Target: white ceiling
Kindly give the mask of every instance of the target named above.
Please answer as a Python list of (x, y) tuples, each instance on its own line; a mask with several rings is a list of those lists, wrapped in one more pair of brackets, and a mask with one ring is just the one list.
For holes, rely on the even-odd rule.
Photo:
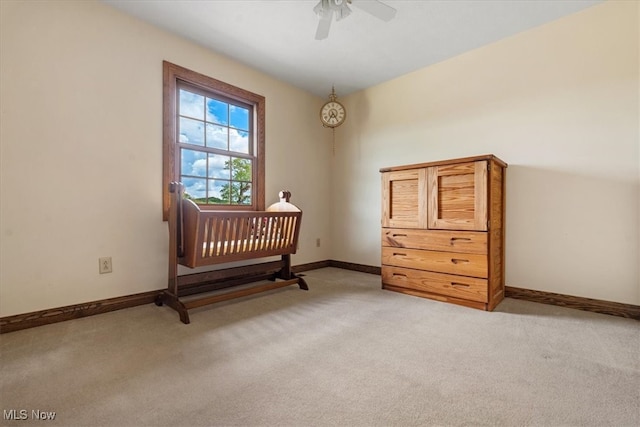
[(314, 39), (319, 18), (312, 10), (319, 0), (102, 0), (131, 15), (180, 35), (210, 49), (324, 98), (334, 84), (338, 97), (369, 87), (495, 41), (597, 4), (604, 0), (384, 0), (398, 11), (395, 18), (385, 23), (353, 5), (351, 15), (340, 21), (332, 23), (329, 38), (319, 41)]

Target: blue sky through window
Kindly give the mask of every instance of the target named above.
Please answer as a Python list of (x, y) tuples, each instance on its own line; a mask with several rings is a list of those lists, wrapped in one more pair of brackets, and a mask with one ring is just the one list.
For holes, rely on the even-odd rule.
[[(204, 96), (185, 89), (179, 89), (178, 122), (178, 143), (197, 146), (190, 149), (185, 145), (180, 151), (180, 178), (185, 186), (185, 190), (192, 198), (203, 199), (208, 198), (211, 203), (213, 198), (220, 200), (223, 189), (230, 186), (240, 188), (240, 180), (244, 181), (247, 174), (252, 175), (252, 160), (219, 153), (208, 152), (197, 147), (203, 147), (246, 154), (250, 154), (250, 109)], [(233, 161), (239, 161), (238, 166), (245, 172), (239, 172), (243, 177), (238, 179), (234, 171)], [(246, 187), (247, 183), (241, 184)]]
[(207, 98), (207, 109), (206, 120), (210, 122), (225, 125), (229, 125), (229, 104), (213, 99)]
[(245, 131), (249, 130), (249, 111), (245, 108), (240, 107), (232, 105), (230, 105), (231, 126), (239, 130), (245, 130)]

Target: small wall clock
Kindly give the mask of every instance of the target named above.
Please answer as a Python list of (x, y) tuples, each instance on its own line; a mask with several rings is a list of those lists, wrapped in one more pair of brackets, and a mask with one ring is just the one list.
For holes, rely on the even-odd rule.
[(332, 88), (332, 92), (329, 96), (329, 101), (322, 106), (320, 110), (320, 118), (323, 126), (333, 128), (337, 127), (343, 124), (346, 118), (346, 110), (342, 104), (336, 100), (335, 90), (336, 89)]

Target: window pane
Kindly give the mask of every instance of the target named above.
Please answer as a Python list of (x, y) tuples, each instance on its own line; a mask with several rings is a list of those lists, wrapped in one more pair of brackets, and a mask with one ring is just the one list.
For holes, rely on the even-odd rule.
[(229, 129), (230, 133), (229, 141), (230, 145), (229, 150), (248, 154), (250, 153), (249, 148), (249, 133), (244, 131), (239, 131), (235, 129)]
[(238, 129), (245, 130), (249, 130), (249, 110), (245, 108), (238, 106), (230, 105), (230, 112), (231, 126), (232, 126)]
[(212, 204), (229, 204), (229, 181), (217, 180), (208, 180), (209, 188), (209, 197), (207, 203)]
[(194, 150), (182, 149), (181, 152), (181, 175), (185, 175), (201, 177), (207, 177), (207, 164), (206, 153)]
[(183, 176), (182, 181), (185, 187), (185, 197), (190, 199), (197, 203), (203, 203), (206, 199), (206, 179), (190, 178), (184, 178)]
[(241, 205), (251, 205), (251, 184), (243, 182), (232, 182), (232, 186), (231, 203)]
[(179, 123), (179, 142), (192, 144), (204, 146), (204, 122), (199, 121), (185, 118), (181, 117)]
[(206, 143), (207, 147), (219, 148), (220, 149), (228, 150), (228, 128), (226, 127), (206, 123)]
[(242, 158), (232, 158), (232, 162), (231, 175), (232, 179), (236, 181), (252, 181), (252, 164), (251, 160)]
[(200, 95), (181, 89), (180, 92), (179, 115), (186, 116), (201, 120), (204, 120), (204, 96)]
[(206, 103), (207, 103), (206, 120), (209, 122), (225, 125), (229, 124), (228, 104), (214, 99), (207, 98)]
[(208, 175), (211, 178), (221, 178), (226, 180), (230, 179), (230, 157), (221, 155), (213, 154), (209, 154), (209, 158)]

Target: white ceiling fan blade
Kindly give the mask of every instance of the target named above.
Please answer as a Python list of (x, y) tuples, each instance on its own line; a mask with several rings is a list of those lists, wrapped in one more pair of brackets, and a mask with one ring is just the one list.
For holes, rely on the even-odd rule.
[(333, 16), (333, 10), (325, 11), (325, 15), (319, 21), (315, 37), (316, 40), (321, 40), (327, 38), (328, 36)]
[(352, 4), (380, 19), (387, 22), (394, 18), (397, 10), (377, 0), (351, 0)]

